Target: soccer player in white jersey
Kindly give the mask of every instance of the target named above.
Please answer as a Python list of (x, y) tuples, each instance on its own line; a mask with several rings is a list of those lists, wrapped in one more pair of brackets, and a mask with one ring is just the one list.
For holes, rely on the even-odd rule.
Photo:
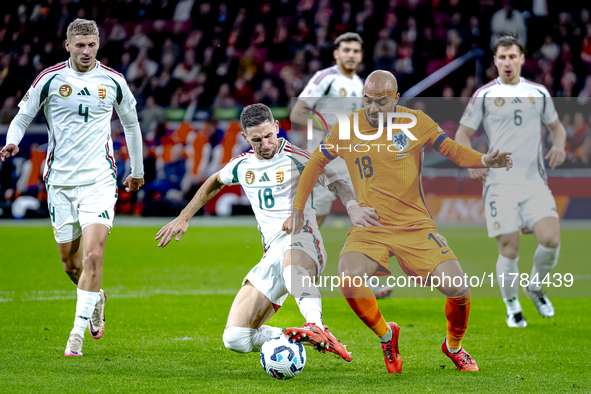
[[(341, 35), (335, 39), (333, 55), (337, 64), (333, 66), (316, 72), (302, 91), (290, 114), (290, 120), (294, 123), (306, 127), (310, 118), (306, 114), (309, 108), (318, 112), (322, 109), (337, 109), (349, 114), (362, 108), (363, 82), (356, 72), (357, 68), (363, 57), (363, 41), (359, 34), (350, 32)], [(331, 210), (332, 204), (336, 197), (332, 192), (318, 185), (314, 189), (314, 204), (318, 226), (321, 227)], [(307, 148), (311, 153), (318, 146), (337, 120), (335, 115), (327, 114), (321, 114), (328, 123), (326, 130), (313, 129), (313, 135), (311, 140), (307, 141)], [(328, 165), (341, 177), (351, 184), (350, 175), (344, 162), (339, 158)], [(368, 287), (373, 291), (376, 298), (386, 298), (392, 293), (392, 287), (380, 285), (374, 285), (367, 281)]]
[(131, 162), (131, 174), (125, 181), (126, 191), (137, 191), (143, 184), (143, 162), (141, 134), (135, 107), (136, 102), (123, 76), (96, 60), (99, 43), (99, 32), (95, 21), (76, 19), (67, 28), (66, 50), (70, 53), (70, 59), (47, 69), (40, 73), (19, 104), (20, 110), (9, 126), (6, 144), (0, 152), (2, 160), (19, 153), (18, 146), (27, 128), (42, 106), (47, 121), (49, 140), (43, 179), (48, 190), (48, 204), (55, 238), (64, 269), (77, 288), (77, 301), (74, 325), (65, 349), (65, 356), (82, 356), (84, 333), (88, 325), (92, 337), (98, 339), (103, 335), (105, 328), (105, 308), (106, 294), (101, 288), (105, 245), (113, 222), (114, 208), (117, 198), (116, 170), (110, 126), (113, 108), (117, 111), (124, 129)]
[[(243, 109), (240, 119), (244, 138), (253, 146), (251, 150), (234, 158), (220, 171), (209, 178), (178, 217), (160, 230), (155, 239), (160, 241), (158, 246), (165, 247), (174, 237), (177, 242), (188, 229), (190, 218), (226, 185), (241, 184), (254, 210), (264, 249), (263, 259), (244, 277), (243, 284), (232, 305), (223, 336), (225, 346), (232, 351), (244, 353), (259, 349), (266, 340), (281, 333), (281, 329), (263, 325), (277, 311), (289, 294), (293, 295), (306, 322), (303, 327), (288, 329), (284, 333), (293, 340), (309, 342), (322, 352), (328, 350), (350, 362), (350, 356), (343, 345), (323, 326), (321, 297), (319, 290), (309, 278), (318, 278), (325, 266), (327, 257), (309, 199), (306, 206), (307, 216), (310, 220), (305, 223), (304, 231), (297, 235), (291, 235), (291, 210), (301, 173), (310, 156), (308, 152), (277, 138), (279, 128), (268, 107), (262, 104), (253, 104)], [(321, 177), (319, 182), (336, 192), (347, 207), (353, 223), (359, 227), (379, 225), (374, 208), (363, 208), (358, 206), (352, 187), (329, 169)]]
[[(520, 76), (524, 58), (524, 49), (514, 37), (506, 36), (499, 39), (492, 48), (499, 77), (485, 85), (475, 92), (463, 115), (455, 138), (458, 142), (470, 148), (470, 138), (482, 123), (489, 142), (489, 150), (511, 151), (514, 164), (512, 172), (493, 169), (469, 169), (472, 178), (484, 181), (484, 207), (489, 238), (496, 237), (499, 254), (496, 267), (500, 289), (507, 308), (506, 320), (509, 327), (523, 327), (527, 326), (518, 297), (518, 288), (520, 281), (518, 265), (519, 229), (532, 229), (539, 244), (535, 253), (529, 284), (522, 289), (533, 301), (539, 314), (544, 317), (554, 317), (554, 307), (542, 291), (542, 282), (549, 283), (551, 270), (557, 265), (560, 248), (560, 231), (555, 202), (547, 183), (543, 159), (549, 160), (549, 167), (554, 168), (564, 162), (566, 155), (565, 151), (566, 133), (560, 121), (550, 94), (544, 86), (527, 80)], [(541, 122), (545, 124), (552, 137), (553, 145), (544, 158), (542, 149)]]

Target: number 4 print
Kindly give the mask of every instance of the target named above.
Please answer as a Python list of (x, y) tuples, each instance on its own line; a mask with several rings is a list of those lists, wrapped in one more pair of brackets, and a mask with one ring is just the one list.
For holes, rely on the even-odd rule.
[(80, 104), (78, 113), (80, 116), (84, 116), (84, 122), (88, 122), (89, 108), (90, 107), (84, 107), (85, 109), (83, 113), (83, 104)]

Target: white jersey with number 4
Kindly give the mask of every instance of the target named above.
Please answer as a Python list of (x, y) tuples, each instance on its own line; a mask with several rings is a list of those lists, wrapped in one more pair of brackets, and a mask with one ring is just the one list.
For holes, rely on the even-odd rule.
[[(96, 61), (96, 67), (85, 73), (74, 71), (69, 60), (58, 64), (43, 71), (36, 79), (19, 104), (20, 112), (33, 118), (43, 106), (49, 134), (47, 160), (44, 172), (44, 180), (48, 185), (63, 186), (78, 186), (92, 184), (111, 176), (116, 179), (116, 170), (110, 124), (113, 108), (121, 117), (135, 108), (136, 101), (129, 89), (123, 75)], [(20, 140), (6, 142), (18, 144)]]
[(507, 151), (512, 153), (513, 167), (509, 172), (504, 169), (489, 169), (486, 181), (486, 186), (498, 183), (523, 185), (528, 182), (535, 182), (546, 181), (541, 134), (541, 123), (550, 124), (557, 120), (558, 116), (550, 94), (544, 86), (521, 78), (519, 83), (515, 85), (502, 84), (498, 78), (477, 90), (470, 101), (460, 121), (461, 124), (476, 131), (482, 122), (489, 144), (490, 153), (498, 149), (502, 152)]
[[(234, 157), (220, 172), (220, 180), (226, 185), (241, 185), (251, 204), (261, 232), (265, 251), (269, 248), (273, 241), (286, 235), (282, 228), (283, 222), (291, 215), (294, 201), (301, 173), (310, 156), (308, 152), (292, 145), (284, 139), (279, 139), (279, 149), (272, 159), (258, 159), (252, 149), (248, 152)], [(316, 214), (312, 207), (313, 195), (308, 199), (304, 213), (306, 225), (303, 231), (312, 234), (321, 239), (316, 222)], [(325, 187), (341, 178), (335, 177), (327, 177), (323, 172), (318, 182)]]

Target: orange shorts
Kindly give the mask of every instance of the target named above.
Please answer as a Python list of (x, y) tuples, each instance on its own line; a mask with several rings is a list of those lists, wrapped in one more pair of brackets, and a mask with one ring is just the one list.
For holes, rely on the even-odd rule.
[(425, 280), (432, 271), (443, 261), (457, 259), (444, 237), (438, 234), (435, 227), (410, 228), (390, 227), (354, 227), (349, 230), (345, 244), (340, 253), (339, 257), (349, 252), (360, 252), (376, 261), (380, 266), (376, 275), (391, 275), (388, 259), (392, 256), (396, 257), (402, 270), (409, 276), (419, 276)]

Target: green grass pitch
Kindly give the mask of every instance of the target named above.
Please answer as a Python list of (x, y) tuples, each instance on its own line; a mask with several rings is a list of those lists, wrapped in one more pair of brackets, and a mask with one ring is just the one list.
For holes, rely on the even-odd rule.
[[(260, 366), (258, 353), (243, 355), (226, 350), (221, 339), (233, 297), (247, 272), (261, 258), (260, 236), (255, 228), (191, 228), (182, 241), (159, 250), (153, 240), (157, 228), (115, 228), (108, 240), (103, 285), (108, 293), (106, 334), (98, 341), (86, 335), (83, 357), (64, 358), (63, 351), (74, 319), (75, 289), (63, 272), (50, 228), (0, 228), (2, 257), (0, 276), (0, 393), (136, 392), (189, 393), (255, 392), (326, 393), (351, 392), (401, 393), (488, 392), (591, 393), (591, 298), (552, 298), (557, 311), (554, 319), (541, 319), (530, 300), (521, 299), (529, 326), (524, 329), (508, 329), (505, 323), (503, 301), (497, 298), (473, 298), (469, 327), (463, 344), (481, 367), (478, 373), (460, 373), (440, 349), (446, 330), (443, 298), (395, 298), (380, 300), (380, 307), (387, 320), (396, 321), (401, 328), (400, 349), (404, 362), (402, 374), (387, 375), (378, 339), (356, 317), (342, 298), (328, 298), (323, 301), (325, 322), (352, 352), (353, 361), (347, 364), (331, 354), (320, 354), (307, 347), (308, 360), (304, 372), (290, 381), (278, 381), (266, 375)], [(494, 270), (496, 247), (494, 241), (487, 238), (484, 229), (441, 229), (466, 270)], [(576, 273), (590, 288), (588, 257), (583, 254), (583, 243), (591, 239), (589, 230), (563, 230), (559, 271)], [(337, 257), (347, 230), (323, 229), (329, 260), (325, 274), (335, 274)], [(282, 327), (304, 324), (293, 299), (289, 299), (268, 324)], [(523, 236), (520, 266), (529, 273), (536, 239)]]

